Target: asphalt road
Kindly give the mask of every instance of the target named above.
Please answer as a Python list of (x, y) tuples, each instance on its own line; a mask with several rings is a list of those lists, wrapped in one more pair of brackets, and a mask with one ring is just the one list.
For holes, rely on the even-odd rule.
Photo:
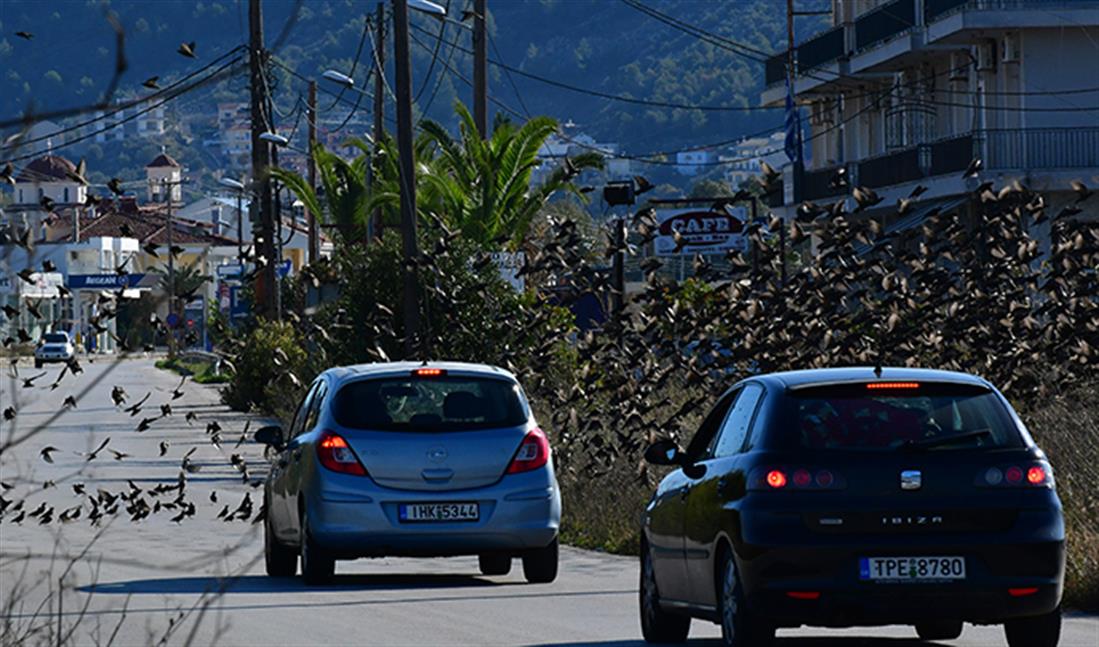
[[(636, 605), (637, 568), (635, 559), (564, 548), (559, 580), (550, 585), (525, 585), (518, 563), (508, 577), (481, 577), (474, 558), (420, 560), (386, 559), (339, 563), (333, 585), (306, 589), (298, 579), (272, 579), (263, 575), (260, 525), (216, 517), (227, 503), (233, 511), (248, 492), (258, 512), (262, 491), (249, 486), (228, 457), (240, 452), (254, 482), (263, 475), (263, 451), (250, 441), (234, 449), (247, 418), (219, 405), (215, 389), (187, 383), (183, 397), (171, 402), (174, 415), (154, 421), (146, 432), (134, 431), (142, 417), (155, 415), (179, 380), (144, 360), (85, 362), (85, 373), (48, 389), (60, 369), (54, 367), (29, 390), (4, 377), (0, 390), (0, 406), (7, 408), (15, 397), (19, 417), (0, 426), (0, 444), (49, 422), (44, 430), (0, 455), (0, 480), (14, 487), (1, 494), (12, 501), (25, 498), (24, 511), (34, 511), (43, 502), (55, 506), (52, 522), (44, 526), (28, 516), (15, 525), (9, 512), (0, 523), (0, 632), (1, 643), (11, 644), (30, 631), (30, 644), (54, 643), (60, 596), (61, 628), (76, 645), (112, 644), (279, 645), (588, 645), (618, 647), (641, 644)], [(169, 520), (178, 510), (161, 510), (135, 524), (124, 510), (95, 529), (87, 523), (87, 505), (77, 521), (58, 523), (60, 512), (84, 500), (71, 487), (82, 482), (89, 493), (100, 487), (114, 493), (175, 484), (183, 455), (193, 449), (189, 460), (200, 469), (187, 475), (186, 499), (195, 504), (195, 514), (178, 524)], [(778, 645), (809, 647), (919, 644), (908, 626), (838, 631), (814, 629), (780, 630)], [(1066, 619), (1062, 646), (1099, 647), (1099, 618), (1075, 616)], [(960, 640), (937, 644), (976, 646), (1005, 645), (1000, 627), (967, 627)], [(146, 408), (133, 417), (111, 404), (110, 389), (122, 385), (132, 403), (151, 392)], [(717, 645), (718, 629), (709, 623), (695, 622), (690, 644)], [(214, 420), (222, 427), (221, 450), (212, 444), (205, 425)], [(69, 394), (78, 396), (77, 408), (49, 421)], [(133, 498), (168, 503), (178, 494), (174, 490), (156, 498), (145, 492)], [(93, 461), (78, 453), (92, 450), (109, 436), (109, 445)], [(58, 447), (49, 465), (38, 454), (45, 446)], [(164, 457), (158, 455), (162, 440), (170, 444)], [(33, 368), (20, 367), (22, 376), (38, 374)], [(117, 461), (110, 448), (128, 454)], [(183, 416), (192, 411), (197, 418), (189, 424)]]

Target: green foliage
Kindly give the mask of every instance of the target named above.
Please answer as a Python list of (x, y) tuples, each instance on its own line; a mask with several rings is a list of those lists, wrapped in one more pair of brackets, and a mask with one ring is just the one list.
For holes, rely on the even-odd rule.
[(287, 322), (273, 322), (261, 319), (252, 328), (233, 340), (231, 365), (234, 378), (223, 392), (223, 401), (234, 408), (245, 411), (256, 409), (286, 415), (286, 409), (296, 404), (301, 386), (300, 378), (296, 377), (306, 367), (308, 358), (301, 335)]
[(688, 197), (691, 198), (708, 198), (725, 197), (733, 195), (733, 191), (730, 187), (728, 183), (723, 180), (709, 179), (705, 179), (699, 181), (692, 185)]

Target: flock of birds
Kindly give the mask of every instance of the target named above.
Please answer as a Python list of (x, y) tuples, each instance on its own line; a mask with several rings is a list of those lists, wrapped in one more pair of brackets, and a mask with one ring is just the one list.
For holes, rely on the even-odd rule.
[[(170, 521), (178, 523), (195, 516), (198, 509), (194, 500), (188, 497), (187, 476), (201, 471), (205, 465), (193, 462), (196, 446), (190, 448), (181, 458), (175, 473), (150, 487), (141, 487), (131, 479), (127, 479), (127, 487), (116, 491), (98, 486), (92, 494), (85, 482), (71, 483), (72, 496), (78, 500), (70, 506), (60, 508), (47, 500), (46, 492), (60, 487), (55, 480), (10, 482), (0, 479), (0, 521), (14, 524), (35, 523), (45, 526), (55, 521), (64, 524), (84, 519), (93, 526), (99, 526), (104, 519), (124, 514), (133, 523), (161, 513), (170, 514)], [(133, 418), (141, 417), (134, 428), (134, 433), (141, 433), (153, 428), (160, 421), (173, 416), (173, 403), (185, 396), (184, 386), (187, 378), (183, 377), (160, 404), (149, 406), (152, 390), (134, 401), (122, 386), (112, 386), (109, 395), (118, 414)], [(235, 443), (228, 451), (222, 445), (223, 428), (217, 420), (208, 420), (204, 428), (207, 441), (226, 459), (227, 464), (239, 473), (242, 483), (253, 489), (262, 485), (262, 479), (251, 476), (247, 462), (237, 450), (247, 440), (250, 423), (246, 423)], [(109, 458), (119, 462), (131, 458), (130, 454), (111, 447), (111, 436), (106, 436), (91, 452), (71, 452), (83, 458), (77, 471), (58, 480), (72, 480), (83, 476), (95, 482), (96, 476), (87, 469), (93, 461)], [(224, 521), (262, 521), (265, 513), (254, 505), (251, 493), (247, 490), (235, 508), (226, 503), (215, 517)], [(22, 382), (22, 389), (43, 389), (34, 382), (47, 374), (21, 376), (15, 360), (10, 365), (11, 378)], [(75, 357), (63, 367), (49, 389), (56, 389), (66, 375), (78, 375), (85, 372)], [(58, 455), (69, 452), (54, 445), (44, 445), (38, 451), (39, 460), (54, 465)], [(3, 410), (4, 425), (16, 424), (20, 414), (13, 403)], [(166, 457), (171, 446), (168, 440), (158, 442), (158, 458)], [(63, 400), (62, 409), (77, 409), (77, 397), (70, 395)], [(201, 422), (195, 412), (191, 411), (183, 416), (188, 426)], [(210, 504), (219, 504), (217, 490), (212, 490), (209, 495)], [(36, 506), (29, 500), (41, 494), (44, 499)], [(16, 448), (12, 445), (0, 447), (0, 455)], [(156, 412), (152, 415), (141, 415), (150, 409)]]
[[(553, 221), (547, 235), (528, 245), (520, 275), (543, 288), (539, 299), (517, 298), (500, 279), (490, 255), (473, 247), (429, 213), (424, 251), (412, 264), (420, 277), (428, 322), (421, 337), (412, 341), (418, 356), (491, 362), (517, 373), (553, 435), (560, 466), (566, 473), (597, 477), (624, 465), (637, 466), (642, 448), (657, 437), (688, 435), (707, 404), (741, 377), (756, 372), (841, 365), (926, 366), (974, 372), (985, 376), (1017, 401), (1034, 401), (1099, 377), (1099, 223), (1075, 217), (1095, 194), (1082, 183), (1072, 182), (1070, 197), (1053, 215), (1046, 196), (1016, 181), (1000, 188), (980, 181), (973, 193), (973, 212), (931, 209), (918, 225), (906, 230), (888, 226), (920, 200), (921, 186), (883, 216), (880, 196), (870, 188), (847, 185), (841, 172), (832, 181), (851, 195), (826, 206), (803, 202), (790, 222), (749, 223), (750, 254), (730, 251), (722, 263), (696, 255), (692, 280), (676, 281), (663, 272), (658, 257), (643, 261), (644, 287), (598, 329), (578, 332), (565, 309), (589, 293), (605, 295), (617, 288), (604, 260), (621, 251), (609, 235), (603, 259), (591, 258), (577, 222)], [(304, 270), (302, 282), (341, 284), (341, 300), (313, 310), (289, 298), (284, 317), (307, 352), (295, 360), (281, 347), (271, 351), (269, 384), (295, 403), (313, 374), (329, 366), (402, 357), (405, 347), (396, 288), (370, 283), (369, 255), (348, 253)], [(195, 515), (194, 504), (186, 498), (186, 475), (198, 469), (187, 454), (182, 459), (176, 480), (143, 490), (135, 485), (117, 494), (103, 490), (57, 515), (60, 521), (74, 521), (84, 511), (93, 522), (124, 509), (135, 522), (162, 510), (174, 511), (173, 522)], [(646, 207), (639, 210), (621, 250), (631, 254), (656, 234), (656, 212)], [(12, 521), (52, 522), (51, 507), (24, 512), (23, 501), (0, 500), (0, 514)], [(229, 360), (243, 362), (250, 338), (245, 332), (214, 329)], [(136, 426), (139, 434), (172, 415), (171, 402), (182, 396), (182, 384)], [(140, 416), (151, 396), (132, 402), (117, 386), (110, 394), (120, 414)], [(227, 520), (259, 519), (247, 494), (235, 510), (226, 505), (219, 516)], [(781, 252), (772, 235), (782, 226), (799, 259), (788, 253), (791, 270), (783, 277)], [(119, 461), (128, 457), (109, 446), (109, 438), (85, 458), (93, 461), (106, 449)], [(254, 488), (244, 460), (234, 453), (228, 460)], [(759, 183), (771, 191), (778, 174), (766, 167)], [(220, 426), (210, 421), (205, 432), (220, 450)], [(964, 175), (978, 178), (982, 165), (975, 159)], [(41, 374), (20, 378), (27, 389), (35, 388)], [(45, 446), (40, 457), (48, 463), (60, 449)], [(58, 376), (80, 373), (75, 359)]]
[[(827, 204), (801, 203), (792, 219), (747, 224), (751, 253), (729, 252), (724, 259), (695, 255), (692, 280), (675, 281), (657, 256), (643, 259), (644, 284), (621, 313), (611, 313), (600, 329), (579, 333), (563, 310), (589, 294), (608, 295), (616, 288), (606, 261), (620, 250), (608, 231), (604, 258), (591, 258), (581, 228), (573, 221), (552, 222), (547, 235), (525, 248), (525, 264), (517, 274), (544, 288), (536, 301), (516, 300), (502, 286), (490, 255), (472, 249), (433, 215), (427, 214), (429, 242), (413, 264), (419, 274), (427, 322), (415, 356), (495, 363), (517, 373), (552, 433), (562, 466), (589, 477), (625, 463), (636, 465), (643, 446), (660, 435), (689, 436), (707, 405), (738, 379), (755, 372), (843, 365), (934, 367), (979, 373), (1023, 405), (1099, 377), (1099, 222), (1078, 217), (1095, 192), (1074, 180), (1051, 207), (1048, 196), (1014, 180), (1001, 188), (981, 179), (982, 162), (975, 158), (962, 174), (974, 186), (971, 209), (927, 207), (921, 222), (907, 230), (894, 225), (918, 204), (927, 187), (918, 186), (890, 208), (873, 188), (850, 185), (842, 170), (830, 182), (847, 195)], [(311, 376), (326, 366), (406, 357), (396, 291), (371, 283), (361, 255), (349, 254), (305, 272), (305, 281), (340, 283), (343, 299), (314, 313), (290, 304), (288, 319), (309, 352), (304, 364), (296, 365), (283, 354), (274, 358), (275, 383), (293, 402)], [(623, 249), (630, 255), (657, 235), (657, 212), (644, 206), (634, 215)], [(776, 233), (784, 226), (791, 248), (786, 279)], [(764, 193), (775, 190), (779, 174), (766, 165), (759, 180)], [(246, 350), (247, 338), (225, 332), (231, 357)]]

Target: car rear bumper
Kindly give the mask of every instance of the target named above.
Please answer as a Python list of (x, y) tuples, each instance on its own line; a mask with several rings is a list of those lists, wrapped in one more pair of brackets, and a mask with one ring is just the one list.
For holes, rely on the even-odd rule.
[[(932, 541), (895, 543), (767, 548), (753, 547), (753, 557), (740, 565), (750, 607), (779, 625), (851, 626), (856, 625), (907, 624), (926, 619), (951, 619), (977, 623), (997, 623), (1013, 617), (1043, 614), (1059, 605), (1063, 587), (1064, 546), (1062, 541), (1035, 543), (996, 543), (986, 538), (984, 544), (956, 540), (952, 542)], [(859, 580), (859, 558), (863, 557), (962, 556), (966, 564), (966, 579), (946, 582), (876, 582)], [(818, 599), (797, 599), (790, 594), (820, 594)], [(1033, 593), (1022, 594), (1018, 589), (1035, 589)]]
[(37, 361), (45, 363), (66, 362), (72, 358), (72, 354), (58, 353), (46, 353), (40, 354), (36, 353), (35, 358)]
[[(401, 491), (375, 486), (368, 492), (354, 495), (329, 493), (310, 497), (308, 505), (310, 532), (319, 544), (343, 558), (393, 556), (447, 556), (499, 551), (514, 552), (548, 546), (557, 535), (561, 510), (560, 495), (555, 482), (540, 478), (521, 478), (528, 475), (515, 475), (490, 488), (440, 492)], [(398, 509), (402, 503), (479, 503), (480, 519), (473, 521), (407, 523), (400, 521)]]
[[(956, 620), (979, 624), (1000, 623), (1012, 618), (1044, 614), (1056, 608), (1061, 599), (1061, 585), (1059, 581), (1036, 582), (1033, 578), (1017, 580), (1010, 585), (1038, 587), (1036, 593), (1016, 598), (1008, 592), (1007, 581), (993, 588), (987, 584), (950, 586), (911, 584), (881, 585), (855, 589), (769, 589), (756, 592), (750, 599), (750, 609), (779, 626), (795, 626), (804, 625), (842, 627), (864, 625), (909, 624), (929, 620)], [(817, 590), (821, 596), (816, 600), (794, 599), (787, 596), (789, 590)]]

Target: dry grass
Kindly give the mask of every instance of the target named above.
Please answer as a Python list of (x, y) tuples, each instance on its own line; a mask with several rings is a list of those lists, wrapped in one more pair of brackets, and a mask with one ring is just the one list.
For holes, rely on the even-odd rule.
[[(1092, 611), (1099, 610), (1099, 513), (1099, 416), (1099, 386), (1085, 385), (1036, 407), (1020, 412), (1032, 433), (1049, 457), (1055, 469), (1058, 491), (1063, 503), (1067, 536), (1067, 553), (1065, 603), (1067, 607)], [(563, 498), (562, 539), (572, 545), (624, 554), (636, 554), (639, 546), (639, 518), (655, 486), (638, 477), (636, 462), (623, 461), (606, 473), (595, 473), (588, 469), (563, 472), (560, 476)]]
[(1047, 454), (1054, 468), (1058, 491), (1064, 507), (1067, 541), (1066, 586), (1065, 593), (1066, 605), (1093, 611), (1099, 610), (1099, 499), (1099, 418), (1099, 385), (1089, 383), (1021, 413), (1036, 440)]

